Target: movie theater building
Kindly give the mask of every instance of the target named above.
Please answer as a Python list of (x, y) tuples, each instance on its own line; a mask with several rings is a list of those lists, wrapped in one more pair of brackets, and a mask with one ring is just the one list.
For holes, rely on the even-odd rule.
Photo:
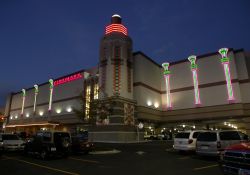
[(146, 126), (153, 124), (158, 127), (165, 126), (172, 128), (183, 123), (192, 125), (202, 126), (231, 127), (249, 132), (250, 127), (250, 83), (249, 79), (250, 73), (250, 56), (242, 49), (237, 50), (224, 48), (212, 53), (198, 56), (189, 56), (181, 61), (169, 63), (167, 57), (165, 63), (158, 64), (142, 52), (133, 52), (133, 43), (119, 15), (112, 15), (111, 24), (106, 26), (105, 33), (100, 42), (99, 63), (95, 68), (89, 68), (58, 78), (48, 80), (48, 82), (28, 88), (16, 93), (11, 93), (6, 103), (5, 114), (8, 118), (5, 127), (7, 131), (21, 131), (34, 132), (40, 129), (52, 129), (65, 130), (73, 132), (82, 128), (89, 130), (92, 141), (123, 141), (128, 142), (138, 139), (138, 130), (137, 125), (140, 121)]

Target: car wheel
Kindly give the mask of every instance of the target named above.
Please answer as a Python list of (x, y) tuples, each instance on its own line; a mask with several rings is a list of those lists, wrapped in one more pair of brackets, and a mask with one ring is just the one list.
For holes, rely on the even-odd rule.
[(48, 156), (48, 154), (46, 150), (42, 150), (40, 153), (40, 156), (42, 160), (46, 160)]

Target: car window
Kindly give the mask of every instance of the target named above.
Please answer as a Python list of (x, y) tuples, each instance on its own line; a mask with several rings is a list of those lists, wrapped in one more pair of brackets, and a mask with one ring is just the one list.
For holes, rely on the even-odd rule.
[(249, 136), (241, 132), (239, 132), (239, 134), (242, 140), (248, 140), (249, 138)]
[(215, 132), (203, 132), (205, 133), (200, 133), (197, 138), (197, 141), (200, 141), (213, 142), (217, 140), (217, 136)]
[(177, 133), (175, 137), (176, 138), (189, 138), (190, 132), (179, 132), (181, 133)]
[(201, 132), (194, 132), (193, 134), (193, 138), (197, 138), (198, 136)]
[(19, 140), (18, 136), (14, 134), (4, 134), (3, 136), (2, 134), (2, 139), (5, 140)]
[(221, 140), (241, 140), (240, 136), (237, 131), (229, 131), (225, 132), (221, 132), (219, 133), (220, 139)]
[(49, 132), (44, 132), (43, 135), (43, 141), (48, 142), (52, 141), (51, 140), (51, 133)]
[(54, 137), (58, 137), (63, 138), (61, 137), (65, 138), (65, 137), (69, 138), (70, 137), (69, 133), (63, 132), (55, 132), (54, 135)]

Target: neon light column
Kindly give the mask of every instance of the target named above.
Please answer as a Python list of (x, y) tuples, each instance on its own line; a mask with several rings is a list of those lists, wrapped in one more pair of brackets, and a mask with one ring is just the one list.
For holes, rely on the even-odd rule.
[(34, 85), (35, 90), (34, 103), (33, 112), (35, 115), (36, 111), (36, 106), (37, 96), (39, 92), (38, 85)]
[(49, 85), (50, 91), (49, 104), (49, 109), (48, 107), (49, 113), (51, 111), (52, 103), (53, 89), (54, 85), (52, 84), (54, 83), (53, 79), (49, 79)]
[(230, 59), (227, 56), (228, 48), (221, 48), (218, 52), (221, 54), (222, 58), (220, 60), (223, 66), (227, 85), (228, 99), (229, 103), (231, 103), (235, 101), (233, 90), (232, 84), (231, 81), (230, 68), (229, 63)]
[(170, 90), (170, 74), (169, 67), (169, 63), (163, 63), (162, 66), (164, 69), (164, 76), (166, 83), (166, 89), (167, 105), (167, 109), (170, 110), (172, 109), (171, 97)]
[(24, 111), (24, 107), (26, 94), (26, 90), (24, 89), (22, 89), (22, 103), (21, 116), (23, 116)]
[(193, 80), (194, 89), (195, 97), (195, 104), (196, 106), (200, 106), (201, 105), (200, 98), (199, 87), (198, 87), (199, 85), (198, 80), (197, 67), (196, 60), (196, 56), (194, 55), (190, 56), (188, 58), (189, 62), (190, 60), (191, 65), (190, 67), (192, 72)]

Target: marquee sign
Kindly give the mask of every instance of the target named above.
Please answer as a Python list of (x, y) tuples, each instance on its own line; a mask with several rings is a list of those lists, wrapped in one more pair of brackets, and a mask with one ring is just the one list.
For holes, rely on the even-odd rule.
[(66, 83), (76, 80), (82, 78), (82, 77), (81, 73), (78, 73), (71, 75), (67, 77), (62, 78), (58, 80), (55, 80), (54, 82), (54, 86), (56, 86)]

